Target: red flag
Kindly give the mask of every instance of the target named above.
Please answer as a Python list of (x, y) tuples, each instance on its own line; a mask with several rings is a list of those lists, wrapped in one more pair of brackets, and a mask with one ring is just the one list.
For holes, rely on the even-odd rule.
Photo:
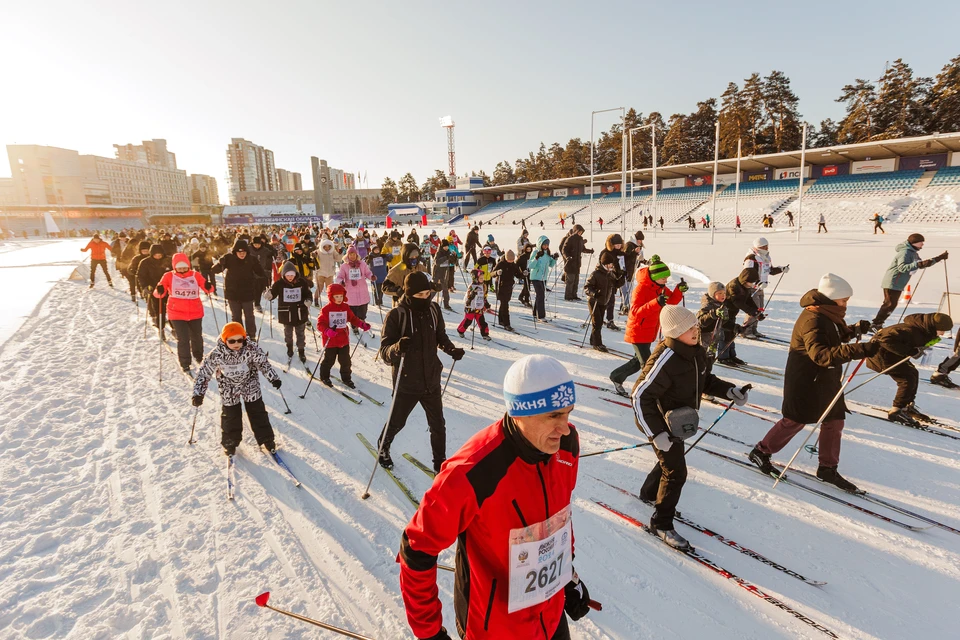
[(387, 229), (391, 229), (392, 227), (392, 219), (388, 214), (385, 221), (385, 225)]

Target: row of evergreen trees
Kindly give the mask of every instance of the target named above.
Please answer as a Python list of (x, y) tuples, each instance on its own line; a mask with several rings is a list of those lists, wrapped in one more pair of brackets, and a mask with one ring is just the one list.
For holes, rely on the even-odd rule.
[[(742, 156), (765, 154), (800, 149), (803, 120), (799, 110), (799, 99), (791, 87), (790, 79), (782, 72), (774, 70), (764, 77), (755, 72), (740, 85), (731, 81), (719, 99), (713, 98), (700, 102), (691, 114), (673, 114), (666, 123), (658, 111), (645, 116), (632, 108), (626, 112), (625, 123), (616, 123), (598, 136), (594, 161), (596, 174), (621, 170), (622, 128), (655, 124), (658, 166), (713, 160), (715, 123), (720, 122), (720, 158), (736, 157), (738, 139), (742, 141)], [(960, 131), (960, 54), (945, 65), (936, 78), (915, 77), (911, 67), (900, 58), (892, 63), (877, 82), (861, 79), (843, 87), (836, 101), (845, 105), (846, 116), (838, 122), (826, 118), (818, 126), (808, 125), (807, 146), (815, 148), (928, 134)], [(501, 185), (580, 176), (590, 174), (590, 142), (573, 137), (565, 145), (555, 142), (548, 147), (541, 142), (538, 150), (511, 162), (498, 162), (490, 178), (481, 170), (484, 184)], [(420, 186), (409, 172), (398, 183), (386, 177), (381, 190), (382, 203), (431, 199), (437, 189), (448, 188), (447, 176), (440, 169)], [(635, 134), (634, 168), (652, 167), (649, 129)]]

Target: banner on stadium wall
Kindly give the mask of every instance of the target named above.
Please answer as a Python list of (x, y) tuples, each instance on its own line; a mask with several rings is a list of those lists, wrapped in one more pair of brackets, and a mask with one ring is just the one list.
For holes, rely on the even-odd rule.
[[(780, 169), (776, 169), (773, 176), (774, 180), (800, 179), (800, 167), (793, 167), (795, 168)], [(809, 179), (812, 174), (812, 167), (809, 165), (805, 165), (803, 173), (804, 178)]]
[(584, 193), (583, 188), (578, 187), (576, 188), (570, 188), (569, 190), (569, 194), (567, 195), (583, 195)]
[(225, 225), (272, 224), (289, 225), (296, 224), (323, 224), (324, 220), (323, 216), (278, 216), (246, 214), (230, 214), (222, 217)]
[(513, 193), (508, 193), (503, 195), (503, 200), (506, 201), (511, 201), (515, 199), (515, 194)]
[(528, 191), (530, 192), (526, 192), (526, 199), (535, 199), (539, 198), (539, 191)]
[(960, 152), (952, 152), (951, 158), (949, 166), (960, 166)]
[(686, 186), (686, 178), (675, 178), (673, 179), (666, 179), (662, 180), (661, 187), (663, 189), (673, 188), (677, 188)]
[(736, 184), (737, 178), (737, 174), (735, 171), (734, 173), (722, 174), (717, 175), (716, 183), (718, 186), (727, 185), (731, 185)]
[(927, 170), (935, 170), (947, 166), (947, 153), (929, 155), (912, 157), (900, 157), (899, 170), (914, 170), (918, 169)]
[(751, 171), (744, 172), (743, 182), (750, 182), (772, 180), (772, 171), (768, 169), (764, 170), (756, 171), (749, 172)]
[(603, 185), (602, 188), (602, 192), (606, 194), (613, 193), (619, 193), (621, 190), (621, 186), (618, 182), (617, 184)]
[(565, 189), (554, 189), (553, 192), (553, 196), (556, 197), (566, 197), (568, 194), (568, 189), (564, 188)]
[(838, 165), (831, 165), (817, 166), (813, 167), (812, 176), (818, 178), (823, 177), (840, 176), (849, 174), (849, 164), (842, 164)]
[(894, 171), (896, 168), (896, 159), (881, 159), (879, 160), (871, 160), (852, 162), (850, 168), (850, 173), (855, 175), (858, 174), (863, 174)]
[(588, 187), (583, 187), (583, 194), (588, 195), (592, 194), (596, 195), (602, 193), (601, 186), (597, 185), (592, 187), (586, 186)]
[(713, 176), (711, 175), (706, 175), (702, 176), (690, 176), (686, 178), (685, 186), (692, 187), (697, 187), (710, 185), (712, 184)]

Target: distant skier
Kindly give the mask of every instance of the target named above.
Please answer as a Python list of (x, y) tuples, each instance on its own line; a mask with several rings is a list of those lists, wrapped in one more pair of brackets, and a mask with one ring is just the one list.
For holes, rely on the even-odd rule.
[(106, 251), (112, 251), (110, 244), (102, 240), (100, 234), (94, 234), (92, 238), (86, 246), (80, 249), (83, 252), (91, 251), (90, 272), (90, 283), (89, 288), (93, 288), (95, 283), (96, 270), (99, 265), (102, 270), (110, 288), (113, 288), (112, 280), (108, 268), (106, 258)]
[(155, 288), (165, 273), (171, 270), (170, 264), (164, 255), (161, 244), (153, 244), (149, 251), (150, 255), (141, 260), (138, 264), (137, 269), (138, 284), (143, 298), (147, 301), (149, 314), (153, 320), (153, 325), (159, 328), (161, 338), (165, 337), (164, 330), (160, 323), (160, 318), (165, 314), (166, 304), (166, 298), (158, 299), (152, 295)]
[(825, 216), (822, 212), (819, 216), (818, 225), (818, 229), (817, 233), (820, 234), (821, 230), (825, 233), (828, 233)]
[(276, 449), (274, 433), (263, 401), (257, 372), (263, 374), (276, 389), (281, 387), (280, 377), (269, 362), (267, 354), (262, 351), (255, 341), (249, 339), (242, 325), (236, 322), (229, 322), (224, 326), (217, 344), (204, 359), (197, 375), (193, 389), (193, 405), (198, 407), (202, 404), (211, 377), (215, 376), (222, 402), (221, 421), (221, 443), (226, 456), (233, 456), (242, 439), (243, 424), (241, 402), (245, 405), (247, 415), (257, 443), (273, 453)]
[[(764, 289), (769, 283), (769, 276), (789, 273), (789, 265), (778, 267), (772, 266), (772, 259), (769, 252), (769, 243), (765, 237), (759, 237), (754, 240), (752, 249), (745, 258), (743, 264), (743, 269), (751, 271), (751, 280), (759, 283), (753, 293), (754, 301), (761, 315), (764, 311)], [(758, 315), (752, 315), (743, 325), (743, 335), (748, 338), (757, 339), (764, 337), (758, 330), (760, 319)], [(756, 271), (756, 278), (752, 275)]]
[[(536, 245), (536, 250), (528, 260), (528, 269), (530, 281), (535, 293), (535, 298), (532, 308), (534, 319), (541, 322), (547, 322), (545, 309), (546, 279), (549, 272), (555, 267), (558, 253), (550, 254), (550, 242), (547, 236), (543, 235), (538, 238)], [(579, 279), (579, 266), (577, 273), (573, 278)]]
[(882, 226), (884, 219), (877, 211), (870, 220), (874, 223), (873, 233), (875, 236), (878, 230), (885, 236), (885, 231)]
[(923, 248), (925, 241), (924, 235), (917, 233), (912, 233), (906, 241), (897, 245), (895, 256), (885, 273), (881, 285), (883, 290), (884, 300), (872, 324), (872, 330), (877, 331), (882, 328), (883, 324), (897, 306), (901, 295), (915, 271), (927, 268), (947, 259), (950, 255), (945, 251), (939, 255), (927, 260), (921, 260), (917, 252)]
[(176, 253), (171, 260), (174, 271), (165, 272), (153, 292), (154, 298), (167, 298), (166, 316), (173, 326), (177, 341), (178, 360), (182, 370), (189, 373), (192, 357), (199, 364), (203, 358), (202, 320), (204, 315), (204, 308), (201, 293), (209, 294), (213, 287), (196, 271), (192, 270), (189, 259), (184, 253)]

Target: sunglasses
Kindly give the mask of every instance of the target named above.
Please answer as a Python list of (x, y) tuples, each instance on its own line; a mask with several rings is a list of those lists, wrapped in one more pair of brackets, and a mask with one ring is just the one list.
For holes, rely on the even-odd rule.
[(241, 344), (245, 342), (245, 338), (239, 338), (237, 339), (230, 339), (226, 340), (227, 344)]

